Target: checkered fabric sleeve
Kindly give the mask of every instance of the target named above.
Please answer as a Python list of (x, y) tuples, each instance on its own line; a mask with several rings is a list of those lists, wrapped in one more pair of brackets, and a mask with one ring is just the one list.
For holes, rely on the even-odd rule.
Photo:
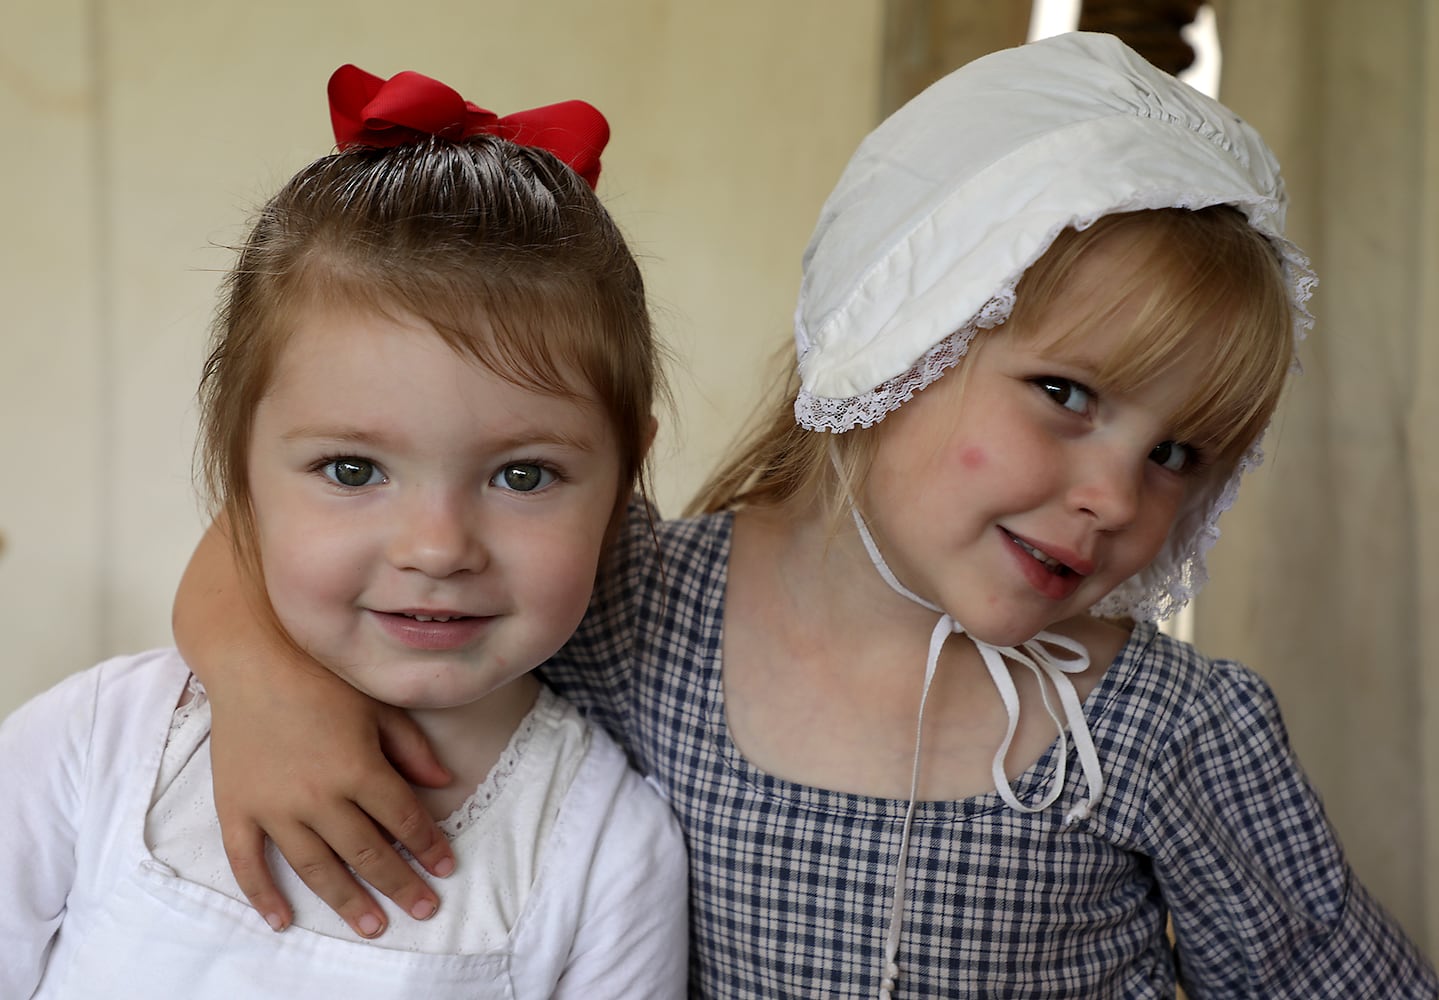
[[(1339, 998), (1432, 998), (1439, 994), (1434, 973), (1351, 872), (1320, 802), (1292, 753), (1273, 693), (1257, 675), (1237, 664), (1220, 661), (1198, 675), (1203, 680), (1159, 747), (1149, 770), (1143, 802), (1141, 850), (1153, 857), (1157, 881), (1172, 914), (1178, 949), (1180, 979), (1194, 997)], [(1166, 659), (1192, 652), (1168, 641), (1156, 644), (1154, 669), (1163, 671)]]

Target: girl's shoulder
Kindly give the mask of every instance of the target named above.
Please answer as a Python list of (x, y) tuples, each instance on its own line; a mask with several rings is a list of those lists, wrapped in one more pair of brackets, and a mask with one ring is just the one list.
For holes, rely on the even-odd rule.
[[(638, 672), (655, 684), (675, 675), (674, 666), (696, 663), (695, 644), (718, 640), (727, 570), (731, 517), (727, 512), (679, 520), (664, 520), (639, 498), (633, 498), (612, 540), (583, 621), (562, 650), (539, 668), (544, 680), (587, 712), (612, 734), (628, 733), (634, 680)], [(633, 752), (632, 740), (624, 739), (626, 747)]]
[(1274, 694), (1260, 674), (1239, 661), (1208, 656), (1192, 644), (1164, 633), (1152, 622), (1137, 623), (1117, 654), (1106, 676), (1096, 690), (1096, 695), (1134, 707), (1142, 705), (1161, 715), (1179, 717), (1190, 716), (1216, 704), (1232, 704), (1235, 700), (1255, 702), (1257, 707), (1273, 704)]
[(1172, 767), (1190, 766), (1209, 758), (1290, 757), (1288, 738), (1275, 694), (1260, 674), (1238, 661), (1208, 657), (1191, 644), (1166, 635), (1149, 622), (1136, 625), (1129, 639), (1085, 705), (1105, 765), (1144, 785)]
[(653, 600), (663, 594), (669, 597), (706, 592), (723, 579), (727, 566), (733, 516), (727, 511), (676, 519), (662, 519), (654, 507), (637, 496), (630, 501), (623, 521), (605, 559), (595, 603), (603, 607)]
[(713, 565), (717, 555), (727, 552), (733, 528), (733, 512), (727, 510), (675, 518), (661, 518), (656, 510), (636, 500), (629, 506), (627, 534), (632, 548), (668, 564), (674, 564), (676, 571), (682, 574)]
[(173, 648), (164, 648), (114, 657), (68, 676), (24, 704), (5, 721), (17, 726), (29, 720), (44, 719), (44, 725), (54, 725), (64, 718), (70, 725), (89, 726), (109, 721), (116, 725), (143, 724), (152, 709), (161, 714), (172, 711), (190, 676), (189, 668)]

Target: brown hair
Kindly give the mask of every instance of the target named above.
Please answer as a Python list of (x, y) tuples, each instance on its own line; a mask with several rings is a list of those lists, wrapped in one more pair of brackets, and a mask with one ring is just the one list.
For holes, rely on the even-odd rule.
[[(1123, 391), (1190, 357), (1195, 330), (1203, 330), (1202, 355), (1211, 372), (1194, 396), (1177, 404), (1175, 436), (1208, 452), (1212, 468), (1226, 476), (1268, 423), (1278, 403), (1293, 356), (1293, 316), (1280, 257), (1271, 243), (1235, 208), (1220, 205), (1196, 211), (1172, 208), (1109, 215), (1082, 230), (1065, 229), (1018, 281), (1012, 313), (1002, 326), (975, 334), (974, 350), (986, 336), (1029, 334), (1050, 318), (1068, 324), (1057, 344), (1078, 340), (1125, 308), (1127, 336), (1099, 376), (1103, 383)], [(707, 512), (747, 505), (776, 506), (798, 496), (823, 502), (836, 517), (846, 496), (856, 495), (873, 457), (879, 427), (858, 427), (838, 435), (808, 430), (796, 423), (793, 407), (800, 383), (793, 354), (760, 419), (690, 503), (690, 512)], [(1101, 245), (1117, 253), (1119, 279), (1099, 307), (1087, 315), (1051, 317), (1046, 312), (1085, 256)], [(837, 475), (831, 464), (831, 445), (841, 465)]]
[(653, 337), (640, 269), (612, 219), (583, 180), (549, 153), (485, 135), (456, 143), (435, 138), (384, 149), (360, 148), (324, 157), (303, 168), (261, 209), (225, 282), (200, 387), (199, 464), (207, 494), (230, 521), (234, 549), (247, 571), (259, 570), (256, 529), (247, 474), (252, 421), (299, 313), (310, 304), (331, 302), (410, 313), (428, 322), (448, 345), (513, 383), (579, 398), (592, 395), (612, 425), (622, 464), (616, 514), (634, 489), (647, 492), (645, 457), (651, 434), (652, 409), (663, 392), (660, 350)]

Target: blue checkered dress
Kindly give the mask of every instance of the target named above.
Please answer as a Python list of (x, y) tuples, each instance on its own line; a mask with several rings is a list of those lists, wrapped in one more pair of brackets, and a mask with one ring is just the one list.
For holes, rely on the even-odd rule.
[[(1351, 874), (1315, 795), (1291, 754), (1273, 697), (1261, 679), (1238, 664), (1211, 660), (1141, 625), (1084, 706), (1108, 785), (1091, 818), (1063, 827), (1064, 811), (1083, 797), (1079, 767), (1071, 762), (1069, 787), (1051, 809), (1030, 816), (1009, 810), (994, 792), (963, 801), (919, 804), (912, 832), (897, 998), (1173, 998), (1177, 979), (1194, 998), (1439, 998), (1434, 972)], [(691, 858), (693, 995), (712, 998), (875, 997), (905, 803), (834, 792), (779, 781), (746, 762), (728, 736), (721, 679), (724, 590), (732, 518), (723, 514), (659, 525), (659, 558), (645, 519), (634, 510), (580, 633), (544, 671), (546, 679), (623, 742), (636, 765), (666, 788), (685, 830)], [(1055, 764), (1053, 747), (1015, 785), (1022, 801), (1048, 787)], [(1179, 944), (1172, 949), (1164, 931), (1169, 915)]]

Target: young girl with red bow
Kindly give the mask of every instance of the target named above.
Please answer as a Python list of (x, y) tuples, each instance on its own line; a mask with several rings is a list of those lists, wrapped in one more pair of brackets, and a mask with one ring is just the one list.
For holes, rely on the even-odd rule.
[[(804, 260), (791, 384), (759, 429), (703, 491), (693, 518), (652, 526), (642, 508), (630, 511), (580, 631), (541, 671), (544, 680), (586, 708), (670, 794), (690, 849), (692, 993), (707, 997), (1172, 998), (1179, 982), (1195, 997), (1392, 999), (1439, 996), (1435, 973), (1355, 878), (1288, 744), (1271, 691), (1243, 665), (1207, 658), (1154, 628), (1204, 584), (1204, 561), (1291, 370), (1313, 278), (1304, 256), (1283, 237), (1284, 191), (1274, 158), (1251, 127), (1106, 36), (1071, 35), (984, 57), (939, 82), (879, 127), (861, 146), (825, 206)], [(434, 906), (431, 888), (398, 863), (370, 816), (435, 866), (448, 856), (378, 752), (402, 730), (394, 719), (350, 696), (345, 710), (242, 608), (233, 571), (212, 544), (196, 557), (177, 609), (181, 640), (203, 662), (230, 720), (222, 792), (242, 882), (260, 913), (286, 913), (256, 849), (263, 829), (353, 926), (375, 909), (332, 850), (407, 910)], [(250, 737), (274, 688), (283, 690), (289, 721)], [(276, 796), (265, 778), (298, 770), (315, 794)], [(413, 770), (427, 766), (411, 741), (394, 753)]]
[(7, 997), (345, 997), (618, 997), (684, 995), (687, 891), (683, 843), (673, 815), (611, 740), (530, 673), (570, 637), (590, 599), (599, 558), (637, 484), (651, 436), (657, 362), (640, 272), (623, 239), (592, 191), (608, 129), (598, 111), (578, 101), (499, 119), (418, 73), (383, 81), (348, 65), (331, 78), (331, 105), (340, 151), (304, 167), (262, 209), (229, 276), (201, 389), (203, 467), (256, 604), (296, 648), (318, 658), (335, 684), (404, 710), (449, 770), (418, 797), (458, 860), (451, 882), (457, 903), (424, 922), (400, 921), (383, 940), (361, 941), (289, 872), (295, 924), (279, 936), (255, 920), (227, 864), (212, 792), (208, 695), (174, 649), (118, 658), (74, 676), (15, 712), (0, 728), (0, 794), (9, 818), (0, 864), (0, 995)]

